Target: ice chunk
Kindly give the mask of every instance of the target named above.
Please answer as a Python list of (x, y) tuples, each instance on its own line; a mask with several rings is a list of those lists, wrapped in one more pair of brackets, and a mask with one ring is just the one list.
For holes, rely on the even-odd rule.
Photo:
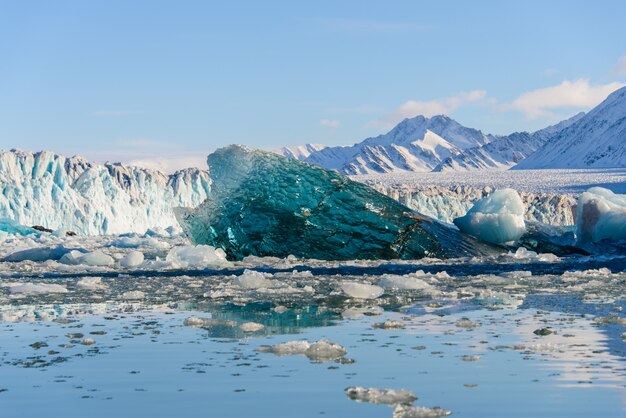
[(427, 256), (443, 258), (460, 256), (494, 254), (494, 249), (434, 220), (415, 213), (403, 205), (363, 184), (357, 183), (335, 172), (271, 153), (231, 145), (208, 156), (208, 163), (213, 181), (211, 197), (195, 209), (178, 208), (175, 212), (180, 224), (193, 243), (211, 245), (225, 250), (229, 258), (239, 260), (250, 255), (286, 258), (289, 254), (301, 258), (341, 260), (350, 259), (415, 259)]
[(185, 326), (194, 327), (211, 327), (220, 326), (233, 327), (237, 326), (237, 322), (228, 320), (224, 320), (213, 318), (192, 317), (185, 318), (184, 323)]
[(119, 262), (120, 267), (125, 268), (132, 268), (140, 266), (144, 261), (144, 254), (139, 251), (132, 251), (123, 257)]
[(517, 191), (510, 189), (502, 189), (495, 192), (488, 197), (477, 201), (465, 216), (454, 219), (454, 223), (460, 230), (485, 242), (496, 244), (501, 244), (513, 241), (517, 241), (525, 232), (525, 224), (524, 219), (525, 207), (523, 202)]
[(583, 193), (579, 198), (577, 208), (577, 238), (579, 244), (590, 242), (599, 242), (603, 240), (626, 240), (626, 195), (622, 195), (616, 194), (607, 189), (599, 187), (594, 187)]
[(207, 245), (198, 245), (196, 246), (180, 246), (172, 248), (168, 254), (166, 260), (174, 265), (174, 266), (182, 268), (221, 268), (230, 266), (230, 263), (226, 259), (226, 255), (222, 249)]
[(341, 286), (342, 291), (347, 295), (353, 298), (364, 299), (375, 299), (379, 297), (384, 293), (384, 289), (379, 286), (360, 283), (354, 282), (344, 282)]
[(379, 280), (379, 285), (385, 288), (399, 289), (406, 290), (431, 290), (434, 288), (425, 281), (415, 277), (409, 276), (384, 275), (380, 281)]
[(0, 231), (5, 232), (9, 234), (16, 235), (28, 235), (38, 233), (35, 229), (22, 225), (10, 219), (6, 218), (0, 218)]
[(403, 329), (405, 328), (405, 324), (399, 321), (392, 320), (388, 320), (381, 323), (376, 323), (372, 324), (372, 328), (377, 329), (383, 329), (390, 330), (399, 329)]
[(23, 283), (25, 284), (11, 285), (9, 288), (9, 292), (12, 294), (37, 294), (60, 293), (67, 293), (68, 291), (64, 286), (57, 284), (43, 284)]
[(344, 347), (336, 343), (324, 339), (311, 343), (307, 341), (292, 341), (270, 346), (261, 346), (256, 351), (263, 352), (272, 353), (279, 356), (296, 355), (304, 355), (314, 362), (323, 362), (335, 360), (344, 357), (347, 352)]
[(250, 289), (269, 288), (276, 287), (276, 284), (272, 280), (268, 280), (264, 273), (252, 270), (246, 269), (243, 274), (237, 277), (233, 280), (233, 284), (239, 287), (246, 289)]
[(73, 250), (68, 249), (62, 246), (58, 246), (56, 247), (45, 247), (31, 248), (15, 252), (5, 257), (2, 261), (13, 262), (18, 262), (30, 260), (31, 261), (40, 262), (48, 260), (60, 260), (65, 255)]
[(84, 277), (77, 282), (77, 288), (84, 290), (101, 290), (107, 288), (101, 281), (101, 277)]
[(352, 400), (359, 402), (366, 402), (376, 404), (396, 405), (405, 404), (412, 404), (417, 398), (412, 391), (405, 389), (396, 390), (392, 389), (378, 388), (349, 387), (345, 389), (346, 395)]
[(427, 408), (427, 407), (399, 405), (393, 412), (393, 418), (436, 418), (445, 416), (449, 416), (453, 413), (451, 411), (443, 409), (439, 407)]
[(83, 253), (76, 250), (72, 250), (65, 254), (60, 258), (59, 262), (64, 264), (73, 265), (105, 266), (106, 267), (114, 265), (114, 259), (110, 256), (99, 250), (89, 253)]

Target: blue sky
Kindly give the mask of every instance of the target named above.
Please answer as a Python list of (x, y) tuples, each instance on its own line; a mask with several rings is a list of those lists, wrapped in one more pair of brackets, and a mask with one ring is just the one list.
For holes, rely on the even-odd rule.
[(271, 1), (21, 1), (0, 0), (0, 148), (44, 149), (101, 160), (116, 160), (170, 169), (190, 164), (201, 166), (206, 154), (221, 146), (235, 142), (268, 149), (301, 143), (350, 144), (384, 132), (404, 117), (447, 113), (463, 124), (493, 133), (538, 129), (598, 104), (609, 92), (626, 84), (626, 2), (620, 1), (388, 1), (384, 2), (350, 1), (281, 2)]

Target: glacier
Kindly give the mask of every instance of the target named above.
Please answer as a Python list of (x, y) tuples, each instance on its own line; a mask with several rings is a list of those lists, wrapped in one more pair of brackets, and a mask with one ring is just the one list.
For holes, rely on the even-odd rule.
[[(82, 235), (111, 234), (131, 232), (143, 233), (148, 229), (156, 227), (165, 228), (178, 225), (171, 209), (175, 206), (197, 206), (210, 195), (210, 176), (206, 171), (195, 169), (182, 170), (168, 176), (159, 171), (108, 163), (104, 164), (92, 163), (80, 157), (65, 157), (48, 151), (30, 152), (13, 150), (0, 152), (0, 218), (14, 221), (12, 230), (16, 229), (18, 225), (41, 225), (48, 228), (70, 230)], [(0, 223), (0, 230), (10, 228), (6, 221)]]
[(416, 259), (426, 257), (446, 258), (500, 253), (502, 248), (484, 244), (477, 240), (435, 220), (411, 211), (397, 202), (360, 183), (355, 182), (335, 172), (272, 153), (235, 145), (217, 150), (207, 158), (212, 180), (211, 197), (195, 209), (176, 208), (175, 213), (183, 229), (192, 242), (223, 249), (230, 259), (240, 260), (248, 256), (302, 257), (327, 260), (366, 259)]

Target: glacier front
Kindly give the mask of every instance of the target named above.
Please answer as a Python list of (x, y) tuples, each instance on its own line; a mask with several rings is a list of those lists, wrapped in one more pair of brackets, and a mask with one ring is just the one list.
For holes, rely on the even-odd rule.
[(66, 157), (46, 151), (36, 153), (14, 150), (0, 152), (0, 219), (11, 219), (15, 224), (28, 225), (41, 225), (48, 228), (70, 230), (83, 235), (111, 234), (133, 232), (144, 233), (148, 228), (178, 226), (171, 208), (177, 206), (196, 206), (208, 197), (210, 190), (210, 177), (206, 171), (195, 169), (182, 170), (168, 176), (158, 171), (107, 163), (103, 164), (93, 163), (79, 157)]
[(335, 172), (275, 154), (233, 145), (216, 151), (207, 158), (212, 180), (211, 197), (195, 209), (174, 209), (178, 220), (192, 242), (224, 249), (229, 258), (238, 260), (250, 255), (285, 257), (292, 255), (299, 257), (332, 260), (361, 259), (416, 259), (424, 257), (446, 258), (500, 253), (502, 248), (482, 243), (454, 228), (414, 212), (392, 199), (379, 193), (367, 186), (353, 181)]

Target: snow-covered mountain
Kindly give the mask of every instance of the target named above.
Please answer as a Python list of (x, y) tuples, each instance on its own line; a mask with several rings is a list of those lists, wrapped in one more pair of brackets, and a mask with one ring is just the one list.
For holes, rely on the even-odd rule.
[(466, 149), (487, 144), (496, 138), (480, 131), (463, 126), (449, 117), (440, 115), (429, 118), (419, 116), (404, 120), (386, 134), (370, 138), (352, 146), (326, 147), (317, 150), (310, 146), (305, 148), (306, 152), (300, 153), (280, 151), (281, 154), (349, 174), (360, 174), (381, 173), (397, 171), (430, 171), (448, 157), (459, 155)]
[(14, 150), (0, 152), (0, 218), (9, 218), (23, 225), (40, 225), (53, 229), (63, 228), (83, 234), (105, 234), (129, 232), (144, 232), (149, 228), (178, 225), (171, 208), (178, 206), (196, 206), (206, 199), (210, 191), (210, 178), (208, 172), (196, 169), (185, 169), (168, 176), (158, 171), (134, 167), (126, 167), (120, 164), (100, 164), (90, 162), (80, 157), (69, 158), (46, 151), (36, 153)]
[(626, 86), (609, 95), (607, 99), (571, 125), (553, 135), (539, 150), (517, 165), (514, 169), (569, 168), (599, 168), (622, 167), (626, 166)]
[(499, 136), (491, 142), (487, 144), (467, 149), (459, 155), (448, 157), (432, 170), (436, 172), (447, 171), (474, 171), (486, 169), (509, 169), (535, 152), (549, 140), (553, 135), (570, 126), (584, 116), (584, 113), (579, 113), (571, 118), (533, 133), (519, 132), (504, 136)]
[(284, 147), (279, 150), (278, 153), (287, 157), (301, 160), (305, 159), (311, 155), (311, 154), (320, 151), (327, 146), (320, 144), (306, 144), (304, 145), (289, 147)]

